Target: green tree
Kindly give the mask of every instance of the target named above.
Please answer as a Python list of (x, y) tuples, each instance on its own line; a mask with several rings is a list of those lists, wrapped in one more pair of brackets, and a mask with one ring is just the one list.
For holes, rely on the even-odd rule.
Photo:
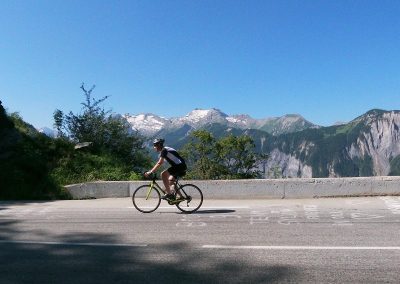
[(188, 178), (201, 179), (214, 179), (218, 177), (217, 165), (217, 157), (215, 151), (215, 147), (216, 141), (212, 134), (204, 130), (197, 130), (191, 133), (190, 142), (186, 144), (183, 148), (182, 153), (186, 159), (191, 169), (188, 173)]
[(219, 164), (220, 162), (221, 168), (225, 168), (224, 173), (227, 178), (250, 178), (259, 177), (260, 173), (255, 169), (259, 160), (261, 159), (261, 155), (255, 153), (255, 145), (251, 137), (245, 135), (239, 136), (229, 135), (218, 140), (216, 144), (216, 148)]
[[(80, 104), (83, 105), (82, 113), (78, 114), (74, 114), (73, 112), (69, 112), (64, 118), (58, 119), (63, 122), (64, 122), (68, 137), (75, 142), (92, 142), (92, 148), (99, 150), (104, 146), (107, 139), (110, 136), (108, 132), (111, 126), (109, 123), (109, 115), (110, 111), (105, 111), (100, 105), (109, 97), (107, 96), (100, 99), (96, 99), (92, 97), (92, 92), (95, 87), (95, 85), (88, 91), (82, 83), (81, 88), (84, 93), (85, 101)], [(55, 114), (60, 114), (57, 110)]]
[(199, 179), (228, 179), (251, 178), (257, 177), (261, 174), (257, 169), (258, 164), (264, 158), (262, 155), (256, 154), (253, 140), (248, 136), (236, 136), (232, 135), (218, 139), (214, 138), (211, 133), (205, 130), (198, 130), (191, 133), (190, 142), (185, 145), (182, 150), (182, 154), (186, 159), (189, 165), (188, 177)]
[[(138, 173), (149, 167), (150, 162), (150, 158), (144, 147), (144, 139), (136, 132), (131, 129), (129, 124), (121, 115), (112, 115), (110, 110), (106, 112), (101, 105), (109, 96), (106, 96), (100, 99), (96, 99), (91, 96), (95, 86), (87, 90), (83, 83), (81, 87), (85, 97), (85, 101), (81, 103), (83, 107), (81, 113), (77, 114), (70, 112), (64, 116), (61, 110), (56, 110), (54, 113), (55, 126), (59, 132), (65, 130), (65, 134), (59, 139), (65, 139), (78, 143), (89, 142), (90, 146), (80, 150), (59, 163), (60, 168), (55, 171), (59, 180), (70, 181), (76, 179), (80, 181), (86, 178), (89, 180), (100, 179), (109, 179), (113, 180), (124, 179), (131, 174), (132, 170)], [(87, 166), (84, 171), (80, 170), (82, 167), (75, 161), (79, 161)], [(108, 175), (104, 169), (108, 171), (112, 170), (116, 174)], [(68, 175), (67, 179), (64, 175)]]
[(65, 135), (63, 130), (64, 120), (64, 115), (62, 111), (58, 109), (57, 108), (53, 114), (54, 123), (54, 127), (55, 127), (57, 131), (57, 135), (60, 137), (64, 137)]

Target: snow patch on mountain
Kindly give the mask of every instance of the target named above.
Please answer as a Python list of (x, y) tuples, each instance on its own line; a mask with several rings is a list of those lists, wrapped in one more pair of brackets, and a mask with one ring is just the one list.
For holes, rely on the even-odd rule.
[[(266, 125), (271, 124), (277, 125), (274, 128), (273, 134), (279, 134), (282, 132), (290, 132), (294, 123), (305, 128), (306, 120), (299, 115), (287, 115), (282, 117), (258, 119), (255, 119), (246, 114), (235, 115), (229, 116), (218, 109), (213, 108), (211, 109), (195, 109), (182, 117), (172, 118), (168, 119), (152, 114), (125, 115), (125, 117), (131, 125), (133, 129), (145, 136), (150, 137), (154, 135), (159, 131), (166, 129), (170, 129), (171, 130), (180, 128), (188, 124), (192, 129), (197, 129), (209, 124), (218, 123), (228, 127), (244, 129), (259, 129), (264, 130), (270, 128)], [(313, 124), (306, 122), (311, 125)]]
[(211, 110), (208, 110), (196, 109), (192, 111), (187, 115), (183, 118), (181, 119), (184, 120), (189, 121), (195, 123), (199, 122), (203, 119), (204, 119), (210, 114)]
[(226, 124), (227, 120), (226, 119), (227, 115), (219, 110), (214, 108), (212, 109), (207, 110), (201, 109), (195, 109), (185, 116), (181, 118), (177, 118), (174, 123), (180, 125), (187, 124), (195, 128), (197, 128), (210, 123), (222, 123)]
[(58, 134), (57, 130), (51, 129), (48, 127), (43, 127), (38, 129), (37, 128), (38, 132), (45, 134), (46, 136), (54, 138), (58, 136)]
[(123, 117), (129, 122), (133, 130), (137, 131), (143, 135), (148, 136), (152, 136), (163, 128), (168, 124), (171, 122), (167, 119), (153, 114), (145, 114), (133, 115), (127, 114)]

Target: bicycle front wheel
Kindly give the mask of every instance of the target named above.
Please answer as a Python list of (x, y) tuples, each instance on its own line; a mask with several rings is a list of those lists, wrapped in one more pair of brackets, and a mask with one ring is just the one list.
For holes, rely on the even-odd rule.
[(139, 211), (145, 213), (150, 213), (156, 210), (159, 206), (161, 201), (161, 197), (159, 192), (156, 188), (152, 187), (149, 185), (143, 185), (136, 189), (132, 196), (132, 201), (135, 208)]
[(178, 204), (176, 204), (176, 205), (178, 209), (185, 213), (192, 213), (198, 210), (201, 206), (203, 202), (203, 195), (200, 189), (196, 186), (192, 184), (187, 184), (180, 187), (178, 194), (177, 192), (177, 197), (178, 199), (180, 194), (183, 198), (185, 199)]

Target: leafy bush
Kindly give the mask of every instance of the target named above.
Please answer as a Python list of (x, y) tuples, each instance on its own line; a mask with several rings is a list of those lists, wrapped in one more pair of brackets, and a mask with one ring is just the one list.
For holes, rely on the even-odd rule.
[[(109, 111), (105, 111), (100, 105), (107, 97), (97, 100), (91, 97), (94, 86), (89, 90), (86, 90), (83, 83), (81, 87), (85, 96), (85, 102), (81, 103), (83, 106), (82, 113), (76, 114), (70, 112), (65, 116), (61, 110), (54, 111), (54, 117), (55, 125), (59, 132), (62, 139), (67, 139), (75, 143), (90, 142), (90, 146), (87, 150), (93, 155), (92, 157), (98, 156), (108, 161), (107, 165), (117, 163), (120, 170), (114, 169), (107, 169), (115, 173), (108, 176), (113, 179), (124, 176), (133, 170), (139, 173), (144, 171), (144, 168), (148, 168), (150, 163), (150, 158), (144, 147), (144, 138), (137, 133), (132, 131), (128, 122), (120, 116), (116, 115), (111, 115)], [(106, 164), (97, 162), (96, 166), (101, 167)], [(91, 159), (85, 161), (92, 165)], [(89, 177), (99, 176), (98, 173)], [(116, 160), (111, 163), (114, 158)], [(100, 176), (104, 177), (104, 174)]]
[(67, 156), (62, 158), (58, 161), (58, 165), (52, 170), (52, 176), (58, 183), (63, 185), (79, 183), (91, 181), (104, 180), (110, 181), (125, 180), (133, 180), (138, 179), (139, 175), (135, 173), (132, 173), (131, 166), (117, 159), (111, 154), (96, 155), (89, 152), (74, 152)]
[(210, 132), (203, 130), (197, 130), (192, 133), (190, 142), (183, 147), (182, 154), (186, 159), (190, 169), (187, 174), (187, 178), (198, 179), (238, 179), (259, 177), (260, 173), (256, 168), (258, 163), (263, 157), (255, 152), (255, 146), (253, 140), (248, 136), (237, 136), (231, 135), (217, 139), (213, 137)]

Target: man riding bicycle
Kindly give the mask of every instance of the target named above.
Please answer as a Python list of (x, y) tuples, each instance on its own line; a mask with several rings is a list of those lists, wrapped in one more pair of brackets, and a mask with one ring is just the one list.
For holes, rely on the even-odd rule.
[(156, 138), (153, 142), (153, 149), (160, 153), (158, 162), (154, 166), (151, 170), (145, 173), (146, 177), (157, 171), (159, 167), (163, 164), (165, 160), (171, 165), (167, 170), (162, 171), (161, 175), (167, 194), (161, 198), (164, 199), (174, 199), (174, 195), (171, 191), (171, 187), (179, 176), (185, 176), (187, 167), (184, 160), (174, 148), (164, 146), (165, 139)]

